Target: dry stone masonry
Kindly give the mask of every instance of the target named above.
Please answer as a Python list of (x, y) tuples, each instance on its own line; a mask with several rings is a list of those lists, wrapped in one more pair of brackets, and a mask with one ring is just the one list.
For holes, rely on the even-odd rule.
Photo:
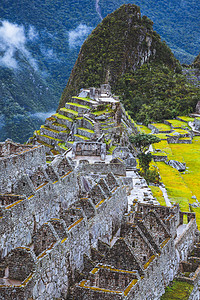
[(159, 300), (166, 288), (174, 278), (183, 282), (187, 282), (193, 287), (189, 300), (199, 300), (200, 242), (194, 213), (180, 212), (179, 205), (162, 207), (153, 196), (145, 180), (138, 175), (136, 167), (135, 151), (127, 140), (131, 132), (137, 132), (137, 128), (116, 97), (111, 94), (110, 86), (105, 84), (98, 88), (82, 89), (78, 97), (74, 97), (52, 117), (48, 118), (45, 124), (26, 145), (21, 145), (8, 140), (0, 144), (0, 300), (50, 300), (54, 299), (83, 300), (103, 299), (112, 300), (120, 299), (133, 300)]
[[(96, 163), (81, 156), (82, 160), (78, 160), (78, 154), (73, 161), (68, 154), (55, 156), (50, 163), (46, 163), (45, 146), (30, 146), (20, 145), (8, 140), (1, 145), (0, 167), (2, 171), (0, 177), (1, 187), (0, 206), (0, 299), (33, 300), (54, 299), (142, 299), (159, 299), (165, 291), (165, 287), (177, 276), (181, 280), (190, 281), (194, 287), (191, 300), (198, 296), (198, 286), (200, 254), (199, 247), (199, 233), (196, 225), (195, 214), (180, 212), (178, 205), (171, 207), (163, 207), (154, 202), (135, 200), (133, 196), (131, 205), (130, 197), (135, 188), (131, 175), (130, 166), (126, 165), (126, 157), (124, 153), (125, 160), (115, 157), (104, 163), (96, 152)], [(81, 147), (93, 155), (94, 147), (87, 147), (87, 142)], [(185, 274), (193, 274), (188, 278)], [(87, 152), (86, 157), (91, 155)], [(128, 211), (128, 200), (130, 208)]]

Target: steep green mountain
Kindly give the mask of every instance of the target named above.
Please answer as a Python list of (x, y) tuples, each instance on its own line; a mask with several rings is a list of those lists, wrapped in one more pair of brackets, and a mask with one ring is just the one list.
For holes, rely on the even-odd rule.
[[(18, 69), (14, 70), (7, 68), (0, 68), (0, 136), (2, 141), (9, 137), (16, 141), (26, 141), (32, 133), (34, 129), (37, 129), (48, 115), (49, 107), (51, 107), (51, 112), (56, 109), (57, 98), (48, 87), (46, 83), (37, 72), (30, 64), (23, 55), (23, 54), (18, 51)], [(37, 114), (39, 110), (40, 114)]]
[(112, 12), (116, 9), (121, 5), (125, 3), (133, 3), (140, 6), (142, 14), (147, 15), (154, 23), (154, 29), (160, 34), (161, 38), (165, 40), (172, 50), (176, 57), (183, 63), (192, 63), (195, 57), (199, 52), (200, 47), (199, 42), (199, 38), (200, 28), (199, 24), (200, 6), (200, 2), (195, 0), (134, 0), (135, 1), (113, 0), (109, 1), (105, 0), (100, 0), (100, 5), (103, 17)]
[(199, 54), (195, 59), (193, 64), (194, 66), (195, 67), (199, 69), (200, 69), (200, 52)]
[[(7, 113), (10, 117), (9, 123), (7, 117), (1, 109), (0, 115), (0, 140), (3, 140), (5, 136), (15, 138), (19, 141), (24, 142), (26, 137), (30, 131), (32, 125), (32, 130), (42, 121), (38, 119), (37, 125), (33, 119), (26, 119), (37, 112), (54, 110), (58, 103), (61, 92), (66, 84), (78, 55), (81, 46), (84, 40), (88, 35), (107, 14), (112, 12), (124, 3), (132, 3), (139, 4), (143, 15), (148, 15), (154, 22), (154, 28), (173, 50), (175, 54), (182, 62), (189, 63), (193, 61), (200, 48), (198, 19), (200, 11), (200, 4), (198, 1), (180, 0), (175, 1), (169, 0), (143, 0), (142, 2), (138, 0), (99, 0), (70, 0), (41, 1), (19, 0), (13, 1), (7, 0), (0, 3), (0, 62), (1, 76), (8, 94), (12, 94), (12, 101), (20, 106), (20, 110), (25, 114), (24, 121), (30, 125), (25, 134), (18, 137), (18, 133), (21, 126), (27, 127), (23, 121), (18, 126), (12, 117), (12, 113)], [(29, 99), (32, 94), (28, 94), (28, 90), (37, 95), (37, 84), (33, 85), (38, 79), (49, 92), (49, 96), (45, 97), (40, 94), (39, 100), (46, 103), (46, 109), (43, 104), (34, 105), (34, 110), (27, 109), (26, 100), (22, 99)], [(25, 67), (26, 79), (24, 81), (23, 70), (23, 60), (17, 53), (19, 50), (25, 58), (27, 67)], [(8, 102), (10, 97), (4, 96), (1, 105)], [(33, 68), (37, 80), (33, 82), (31, 73)], [(16, 88), (14, 92), (10, 90), (11, 86)], [(15, 106), (7, 104), (7, 108)], [(1, 94), (5, 95), (2, 89)], [(4, 22), (8, 22), (7, 27)], [(11, 80), (13, 84), (8, 84)], [(31, 70), (29, 75), (28, 69)], [(15, 64), (17, 61), (17, 68)]]
[(161, 41), (160, 36), (153, 30), (152, 21), (145, 16), (141, 17), (139, 6), (128, 4), (122, 6), (103, 20), (91, 34), (84, 43), (80, 51), (79, 55), (61, 99), (59, 107), (63, 107), (71, 96), (77, 94), (82, 87), (98, 86), (102, 83), (110, 83), (113, 91), (121, 96), (132, 117), (140, 121), (148, 122), (152, 120), (160, 121), (166, 118), (174, 117), (181, 113), (187, 113), (195, 108), (199, 93), (198, 89), (188, 84), (185, 77), (181, 74), (181, 68), (179, 63), (175, 58), (166, 43)]
[[(45, 112), (52, 112), (56, 110), (61, 92), (66, 84), (69, 75), (76, 59), (78, 55), (79, 49), (83, 41), (100, 20), (95, 8), (95, 3), (86, 0), (81, 2), (77, 0), (67, 1), (40, 1), (20, 0), (14, 1), (7, 0), (0, 3), (0, 74), (1, 78), (0, 87), (0, 142), (9, 137), (20, 142), (25, 142), (35, 129), (40, 127), (45, 118)], [(84, 11), (79, 7), (84, 3)]]

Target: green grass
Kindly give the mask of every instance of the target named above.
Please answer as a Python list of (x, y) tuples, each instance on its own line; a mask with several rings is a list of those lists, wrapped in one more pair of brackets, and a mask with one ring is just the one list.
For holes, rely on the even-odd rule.
[(107, 108), (104, 110), (92, 112), (93, 115), (99, 116), (103, 114), (108, 114), (113, 112), (114, 111), (110, 108)]
[(156, 134), (153, 134), (158, 137), (162, 140), (167, 140), (167, 135), (170, 135), (168, 134), (166, 135), (165, 133), (160, 133)]
[(66, 128), (67, 131), (68, 127), (66, 125), (55, 122), (53, 123), (52, 124), (52, 125), (64, 128)]
[(193, 122), (194, 120), (194, 118), (186, 116), (178, 116), (178, 118), (182, 119), (184, 121), (189, 122)]
[(96, 101), (89, 98), (82, 97), (78, 97), (74, 96), (71, 98), (85, 101), (92, 103), (93, 101), (96, 102)]
[(90, 129), (81, 127), (77, 128), (80, 130), (82, 130), (90, 133), (94, 133), (94, 131)]
[(184, 138), (179, 138), (179, 140), (184, 140), (191, 141), (191, 139), (186, 137)]
[(74, 136), (78, 137), (84, 140), (90, 140), (88, 137), (77, 134), (74, 134)]
[(41, 125), (41, 128), (43, 128), (50, 131), (55, 133), (59, 133), (60, 131), (53, 129), (50, 128), (43, 125)]
[(93, 122), (86, 118), (83, 119), (88, 122), (93, 126), (94, 126)]
[(177, 129), (173, 129), (175, 130), (170, 133), (167, 135), (173, 136), (177, 134), (175, 133), (184, 134), (190, 133), (188, 131), (180, 128), (175, 128)]
[(169, 198), (172, 203), (179, 203), (181, 211), (189, 211), (189, 203), (193, 202), (191, 198), (192, 197), (192, 193), (191, 191), (185, 183), (179, 171), (166, 164), (163, 162), (153, 162), (157, 165), (162, 181), (165, 185)]
[(52, 140), (59, 141), (63, 141), (60, 139), (54, 138), (50, 136), (46, 135), (43, 134), (42, 136), (40, 133), (40, 137), (41, 136), (48, 138)]
[(152, 123), (151, 125), (158, 129), (160, 131), (170, 131), (171, 129), (171, 127), (170, 126), (163, 123)]
[(200, 207), (192, 207), (191, 205), (190, 209), (192, 213), (193, 211), (196, 215), (196, 222), (199, 230), (200, 228)]
[(142, 133), (150, 134), (151, 132), (151, 128), (150, 130), (147, 126), (143, 125), (137, 125), (137, 127), (141, 133)]
[(188, 127), (188, 124), (184, 122), (177, 120), (167, 120), (172, 126), (174, 128), (178, 128), (179, 127), (183, 128)]
[(194, 287), (193, 285), (186, 282), (185, 282), (174, 280), (171, 285), (167, 287), (165, 291), (165, 294), (161, 296), (160, 300), (188, 300), (191, 293)]
[(117, 147), (113, 145), (113, 146), (110, 147), (108, 151), (109, 151), (110, 154), (112, 154), (114, 150), (114, 149)]
[(152, 155), (155, 156), (167, 156), (165, 152), (153, 152)]
[(69, 120), (67, 121), (73, 122), (73, 120), (71, 118), (67, 117), (65, 117), (65, 116), (58, 113), (57, 113), (53, 115), (60, 119)]
[(133, 119), (132, 118), (130, 119), (132, 124), (134, 124), (135, 127), (137, 127), (137, 125)]
[[(189, 205), (196, 201), (190, 197), (194, 194), (199, 201), (200, 199), (200, 186), (199, 182), (200, 174), (200, 137), (194, 137), (191, 144), (168, 144), (165, 140), (153, 145), (154, 150), (160, 150), (164, 153), (166, 153), (169, 159), (173, 159), (181, 162), (185, 162), (187, 168), (185, 172), (181, 173), (175, 169), (169, 166), (162, 162), (156, 162), (163, 182), (165, 184), (169, 197), (171, 201), (179, 203), (182, 211), (189, 211)], [(190, 207), (196, 214), (196, 217), (198, 228), (200, 228), (200, 208), (198, 207), (196, 208)], [(187, 140), (189, 138), (183, 138), (183, 140)]]
[(79, 107), (85, 109), (91, 109), (89, 106), (76, 103), (69, 102), (65, 104), (67, 104), (75, 107)]
[(75, 142), (73, 141), (67, 141), (67, 143), (72, 144)]
[(63, 149), (66, 150), (70, 149), (65, 146), (65, 143), (58, 143), (58, 146)]
[(184, 181), (190, 189), (191, 190), (193, 195), (196, 195), (197, 199), (199, 199), (200, 201), (200, 186), (199, 182), (200, 174), (200, 137), (194, 137), (192, 143), (193, 144), (170, 144), (173, 153), (176, 160), (182, 161), (186, 162), (186, 166), (188, 167), (188, 171), (181, 175)]
[(112, 139), (107, 140), (109, 141), (105, 140), (103, 141), (107, 144), (105, 145), (109, 145), (112, 141)]
[(166, 206), (166, 204), (165, 200), (163, 196), (163, 194), (159, 187), (155, 186), (150, 186), (152, 193), (155, 199), (156, 197), (157, 201), (161, 204), (159, 205)]
[(65, 111), (63, 112), (74, 114), (72, 115), (78, 116), (78, 112), (71, 109), (68, 109), (64, 107), (65, 108), (61, 108), (60, 111)]
[(160, 150), (165, 153), (166, 153), (166, 154), (168, 157), (168, 159), (172, 159), (173, 157), (172, 151), (167, 141), (161, 141), (161, 142), (153, 144), (153, 149), (156, 150)]

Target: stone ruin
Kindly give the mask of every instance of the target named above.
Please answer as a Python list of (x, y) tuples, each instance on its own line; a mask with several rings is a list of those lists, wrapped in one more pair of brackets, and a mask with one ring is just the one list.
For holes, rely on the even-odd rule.
[(199, 114), (200, 116), (200, 101), (198, 101), (196, 107), (196, 114)]
[(79, 147), (84, 147), (84, 151), (86, 151), (88, 147), (92, 147), (99, 152), (99, 142), (102, 142), (100, 153), (101, 159), (104, 160), (105, 150), (111, 151), (115, 143), (122, 146), (126, 146), (129, 142), (128, 137), (132, 132), (132, 131), (137, 129), (133, 121), (127, 113), (120, 102), (119, 97), (112, 95), (110, 85), (104, 84), (99, 88), (92, 87), (87, 89), (81, 89), (80, 94), (76, 96), (71, 97), (65, 105), (65, 107), (60, 108), (57, 113), (54, 114), (45, 120), (45, 124), (41, 126), (40, 130), (35, 131), (33, 136), (28, 142), (35, 145), (44, 145), (46, 153), (49, 155), (63, 154), (67, 151), (76, 143), (73, 148), (75, 152), (74, 155), (76, 155), (76, 146), (79, 153), (80, 151)]
[[(44, 146), (24, 147), (16, 144), (12, 151), (0, 157), (0, 292), (0, 299), (30, 300), (55, 299), (114, 299), (136, 300), (151, 299), (158, 300), (165, 291), (165, 287), (176, 277), (180, 280), (190, 281), (193, 286), (191, 299), (198, 299), (199, 295), (198, 284), (200, 273), (199, 233), (197, 227), (194, 213), (181, 213), (178, 205), (167, 207), (151, 204), (141, 203), (132, 199), (132, 205), (128, 211), (128, 196), (133, 188), (133, 183), (126, 175), (126, 165), (121, 159), (115, 158), (108, 163), (100, 162), (91, 164), (87, 161), (77, 164), (65, 155), (57, 155), (51, 163), (46, 164), (45, 150)], [(187, 277), (188, 272), (192, 273), (191, 277)]]
[(8, 139), (4, 142), (0, 142), (0, 157), (6, 157), (12, 155), (21, 154), (19, 153), (23, 152), (27, 150), (29, 150), (33, 147), (32, 146), (26, 145), (22, 145), (14, 142), (10, 139)]
[(112, 154), (113, 159), (114, 158), (119, 158), (121, 159), (125, 162), (127, 170), (128, 169), (136, 169), (136, 164), (137, 166), (136, 159), (133, 155), (128, 148), (129, 147), (119, 147), (119, 146), (115, 148)]
[(76, 142), (73, 144), (72, 151), (72, 158), (74, 158), (77, 156), (100, 156), (101, 158), (101, 160), (105, 160), (106, 156), (106, 143), (94, 142), (90, 141), (92, 142)]

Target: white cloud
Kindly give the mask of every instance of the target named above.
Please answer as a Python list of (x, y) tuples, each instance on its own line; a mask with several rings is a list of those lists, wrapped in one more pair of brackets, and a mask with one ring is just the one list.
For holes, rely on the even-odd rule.
[(81, 46), (84, 41), (91, 32), (93, 28), (88, 26), (84, 24), (81, 24), (73, 30), (70, 30), (68, 33), (69, 44), (70, 48), (74, 48), (78, 46)]
[(52, 48), (47, 48), (43, 45), (41, 45), (40, 48), (42, 55), (48, 59), (53, 60), (59, 61), (58, 57), (57, 56), (57, 55)]
[(44, 112), (46, 113), (39, 112), (32, 114), (31, 113), (31, 117), (36, 118), (38, 118), (42, 120), (43, 121), (45, 121), (45, 119), (53, 115), (54, 113), (55, 115), (55, 111), (50, 111), (48, 112)]
[(0, 65), (5, 67), (12, 68), (16, 69), (18, 67), (18, 63), (15, 55), (17, 50), (21, 52), (26, 58), (35, 70), (36, 68), (37, 70), (37, 63), (32, 57), (30, 53), (26, 48), (26, 43), (27, 39), (25, 33), (24, 27), (23, 26), (11, 23), (5, 20), (1, 22), (0, 31)]
[(39, 35), (34, 26), (30, 25), (29, 28), (28, 32), (28, 36), (29, 40), (33, 41), (34, 40), (39, 38)]

